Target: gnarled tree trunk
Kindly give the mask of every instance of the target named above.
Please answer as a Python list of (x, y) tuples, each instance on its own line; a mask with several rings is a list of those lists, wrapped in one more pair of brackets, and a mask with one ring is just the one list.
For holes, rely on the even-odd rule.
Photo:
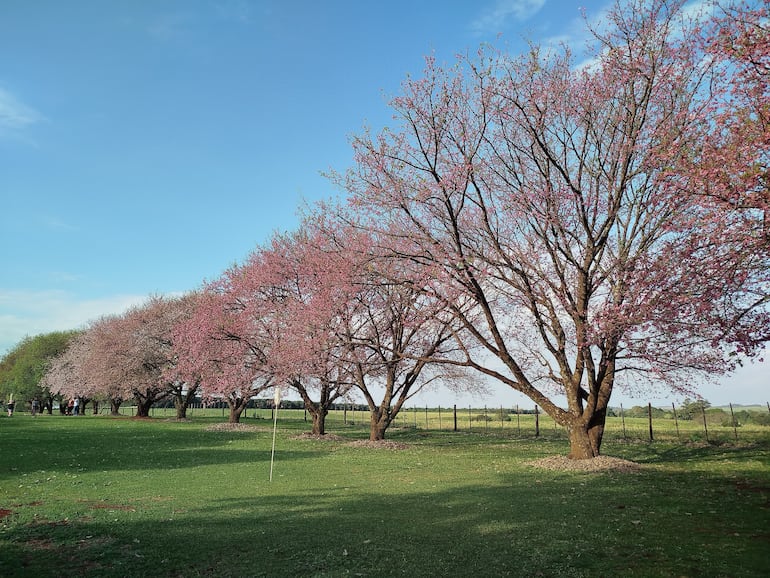
[(313, 401), (310, 396), (308, 391), (300, 381), (294, 380), (291, 385), (299, 394), (303, 401), (305, 408), (312, 418), (312, 428), (311, 433), (314, 435), (325, 435), (325, 420), (332, 405), (341, 396), (342, 392), (338, 386), (333, 382), (325, 380), (321, 383), (318, 402)]
[(318, 407), (314, 410), (307, 408), (312, 417), (312, 429), (311, 433), (315, 435), (325, 435), (325, 421), (328, 411), (321, 407)]
[(369, 441), (380, 441), (384, 440), (387, 429), (392, 423), (392, 417), (389, 411), (377, 407), (370, 410), (370, 430)]
[(249, 398), (228, 396), (229, 416), (228, 423), (240, 423), (240, 419), (248, 404)]
[[(573, 396), (569, 411), (563, 413), (555, 420), (567, 428), (570, 444), (569, 459), (590, 459), (600, 455), (607, 414), (607, 409), (613, 385), (614, 379), (603, 372), (604, 378), (595, 382), (590, 395), (579, 387), (567, 393)], [(614, 361), (604, 368), (611, 373), (614, 369)]]
[(189, 389), (185, 393), (181, 387), (174, 388), (173, 391), (176, 414), (176, 420), (183, 420), (187, 419), (186, 412), (188, 408), (194, 399), (198, 388), (197, 384), (196, 386)]
[(153, 398), (142, 398), (144, 399), (137, 398), (137, 410), (136, 417), (149, 417), (149, 413), (152, 406), (155, 401)]

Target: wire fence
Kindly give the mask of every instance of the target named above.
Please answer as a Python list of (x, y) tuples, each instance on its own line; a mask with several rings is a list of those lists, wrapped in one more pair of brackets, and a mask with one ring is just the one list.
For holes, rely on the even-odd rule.
[[(770, 403), (766, 410), (757, 405), (751, 410), (727, 408), (703, 408), (700, 413), (685, 415), (675, 407), (665, 411), (647, 404), (647, 415), (641, 417), (639, 406), (628, 412), (622, 408), (616, 409), (606, 418), (604, 441), (639, 441), (700, 442), (717, 443), (753, 439), (760, 435), (770, 435)], [(491, 435), (551, 439), (567, 439), (567, 431), (537, 407), (432, 407), (414, 407), (401, 410), (393, 421), (390, 431), (407, 429), (429, 431), (486, 433)], [(360, 429), (363, 435), (369, 435), (370, 411), (355, 406), (349, 409), (332, 409), (325, 421), (327, 431)], [(187, 417), (191, 419), (198, 417), (228, 419), (229, 409), (225, 406), (214, 408), (197, 404), (188, 408)], [(278, 424), (304, 422), (310, 427), (313, 418), (303, 409), (281, 409), (278, 415)], [(240, 416), (243, 422), (258, 420), (272, 421), (274, 416), (272, 408), (249, 408)], [(151, 408), (150, 417), (173, 419), (176, 415), (175, 408)], [(132, 417), (137, 412), (133, 406), (121, 406), (120, 414)]]

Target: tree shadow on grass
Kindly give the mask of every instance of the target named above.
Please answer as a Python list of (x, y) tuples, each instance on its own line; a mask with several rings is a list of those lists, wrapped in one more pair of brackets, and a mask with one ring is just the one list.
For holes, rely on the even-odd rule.
[(567, 576), (694, 576), (766, 576), (770, 566), (767, 557), (767, 515), (760, 494), (743, 492), (722, 475), (696, 479), (693, 475), (650, 472), (639, 474), (580, 474), (526, 469), (501, 476), (498, 484), (468, 484), (417, 489), (406, 483), (400, 493), (367, 491), (361, 481), (347, 480), (348, 484), (271, 485), (252, 497), (223, 497), (186, 505), (184, 511), (169, 508), (148, 519), (125, 513), (117, 524), (98, 514), (60, 524), (32, 525), (0, 541), (0, 572), (3, 576), (81, 574), (104, 576)]
[[(719, 460), (711, 448), (639, 447), (640, 462), (655, 465), (637, 474), (551, 472), (518, 465), (494, 474), (476, 469), (488, 460), (467, 448), (468, 443), (482, 447), (482, 439), (463, 435), (461, 457), (473, 466), (458, 464), (460, 476), (444, 480), (431, 469), (414, 467), (415, 452), (380, 452), (364, 449), (328, 453), (327, 447), (279, 439), (282, 476), (273, 483), (248, 486), (255, 477), (233, 479), (239, 464), (261, 462), (261, 476), (270, 457), (269, 436), (264, 433), (208, 432), (187, 425), (154, 427), (142, 424), (117, 427), (102, 425), (38, 433), (26, 442), (23, 426), (5, 441), (3, 450), (46, 452), (11, 461), (19, 468), (12, 475), (57, 467), (70, 471), (121, 471), (179, 468), (178, 485), (164, 488), (161, 496), (122, 494), (123, 502), (101, 501), (102, 490), (89, 491), (89, 500), (62, 509), (59, 517), (27, 516), (20, 524), (11, 515), (0, 522), (0, 576), (57, 576), (65, 574), (103, 576), (609, 576), (770, 576), (768, 528), (767, 467), (762, 475), (764, 483), (742, 483), (731, 470), (685, 471), (688, 458), (698, 465)], [(495, 457), (516, 460), (543, 448), (533, 442), (523, 450), (514, 443), (499, 446)], [(767, 448), (744, 448), (733, 454), (737, 461), (766, 460)], [(222, 465), (236, 468), (205, 468), (194, 479), (183, 470)], [(205, 492), (194, 492), (183, 485), (205, 484)], [(443, 435), (438, 452), (454, 441)], [(135, 481), (136, 489), (154, 490)]]
[(685, 465), (691, 463), (699, 463), (720, 462), (733, 459), (746, 460), (757, 460), (770, 468), (770, 447), (766, 444), (746, 442), (722, 442), (718, 443), (678, 443), (674, 444), (650, 443), (635, 446), (633, 452), (634, 462), (665, 465)]
[[(46, 428), (44, 424), (3, 432), (3, 461), (0, 465), (0, 483), (38, 472), (56, 472), (127, 471), (183, 468), (210, 465), (224, 465), (265, 461), (270, 459), (270, 434), (264, 431), (251, 432), (235, 431), (205, 431), (202, 426), (156, 422), (138, 423), (127, 420), (103, 420), (97, 418), (85, 427)], [(314, 452), (293, 451), (281, 459), (301, 459), (318, 454)], [(81, 418), (69, 418), (76, 421)]]

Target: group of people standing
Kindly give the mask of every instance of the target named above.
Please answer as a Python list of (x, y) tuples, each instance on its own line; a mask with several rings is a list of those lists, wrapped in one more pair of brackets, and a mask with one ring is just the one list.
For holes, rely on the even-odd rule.
[(79, 397), (74, 397), (76, 398), (71, 399), (67, 402), (66, 409), (64, 413), (67, 415), (72, 415), (76, 416), (80, 415), (81, 405), (81, 401)]
[[(78, 396), (67, 401), (66, 405), (62, 405), (62, 414), (79, 416), (81, 412), (81, 401)], [(33, 399), (30, 403), (30, 411), (32, 416), (34, 417), (39, 413), (41, 408), (39, 400)], [(15, 404), (12, 395), (6, 403), (6, 408), (8, 417), (12, 417), (14, 412), (16, 403)]]

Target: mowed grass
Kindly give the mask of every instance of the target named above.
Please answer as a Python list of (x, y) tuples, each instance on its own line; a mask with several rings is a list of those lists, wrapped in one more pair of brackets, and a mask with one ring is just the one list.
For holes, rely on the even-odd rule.
[(770, 438), (766, 430), (741, 431), (739, 442), (697, 443), (623, 441), (609, 437), (604, 453), (636, 461), (643, 466), (640, 473), (547, 471), (528, 465), (534, 459), (568, 452), (563, 436), (545, 429), (539, 439), (516, 430), (429, 431), (405, 426), (390, 433), (389, 439), (404, 444), (396, 449), (372, 448), (349, 443), (368, 436), (361, 423), (335, 423), (330, 432), (341, 437), (322, 441), (297, 436), (310, 427), (301, 419), (279, 419), (273, 478), (269, 482), (272, 429), (269, 419), (244, 419), (260, 429), (254, 432), (206, 431), (222, 418), (201, 413), (188, 422), (101, 417), (17, 416), (0, 419), (0, 576), (754, 576), (770, 576)]

